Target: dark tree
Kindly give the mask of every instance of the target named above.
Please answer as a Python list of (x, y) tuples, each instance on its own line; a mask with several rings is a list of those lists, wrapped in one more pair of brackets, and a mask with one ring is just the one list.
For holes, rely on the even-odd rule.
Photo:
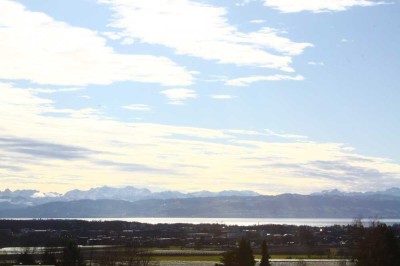
[(34, 252), (30, 252), (27, 248), (23, 253), (19, 254), (17, 260), (17, 264), (24, 265), (35, 265), (36, 263), (36, 262), (32, 253)]
[(251, 250), (250, 242), (242, 238), (239, 244), (239, 247), (235, 249), (224, 254), (221, 260), (222, 264), (226, 266), (253, 266), (255, 265), (255, 261), (252, 249)]
[(270, 255), (269, 254), (267, 244), (265, 239), (262, 243), (262, 254), (261, 252), (262, 257), (261, 259), (260, 266), (271, 266), (269, 259), (270, 259)]
[(57, 264), (56, 251), (50, 248), (46, 248), (43, 254), (41, 259), (42, 265), (55, 265)]
[(252, 249), (251, 248), (250, 242), (242, 238), (242, 239), (239, 245), (239, 252), (238, 257), (240, 264), (238, 265), (243, 266), (253, 266), (255, 265), (255, 261)]
[(78, 246), (76, 242), (72, 241), (69, 241), (65, 247), (63, 251), (62, 264), (62, 266), (83, 266), (85, 265)]
[(356, 241), (357, 244), (355, 252), (356, 266), (379, 266), (383, 265), (388, 266), (396, 266), (400, 265), (400, 246), (398, 241), (392, 228), (387, 226), (384, 224), (374, 223), (371, 227), (365, 228), (364, 233), (361, 238)]
[(224, 253), (220, 261), (221, 261), (222, 265), (227, 266), (239, 266), (238, 258), (238, 254), (237, 249), (229, 251), (225, 253)]
[(315, 238), (312, 229), (312, 227), (308, 226), (300, 226), (299, 225), (297, 234), (298, 240), (299, 242), (308, 246), (312, 246), (315, 245)]

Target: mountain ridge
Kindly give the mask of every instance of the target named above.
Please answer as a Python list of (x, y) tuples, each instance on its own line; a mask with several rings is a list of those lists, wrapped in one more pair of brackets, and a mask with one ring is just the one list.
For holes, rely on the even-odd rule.
[(43, 193), (34, 189), (18, 190), (12, 191), (9, 189), (5, 189), (4, 191), (0, 191), (0, 209), (19, 208), (30, 206), (34, 206), (46, 203), (58, 201), (72, 201), (84, 199), (91, 199), (95, 200), (102, 199), (106, 199), (123, 200), (131, 202), (150, 199), (166, 199), (183, 198), (206, 197), (233, 196), (257, 196), (261, 195), (253, 191), (225, 190), (218, 192), (213, 192), (204, 190), (195, 192), (187, 193), (176, 191), (166, 190), (168, 191), (153, 192), (146, 188), (137, 188), (132, 186), (128, 186), (120, 188), (116, 188), (108, 186), (103, 186), (84, 190), (74, 189), (62, 194), (54, 192)]
[[(43, 193), (37, 190), (31, 189), (11, 191), (10, 188), (0, 192), (0, 210), (13, 209), (18, 209), (27, 207), (36, 206), (52, 202), (69, 201), (74, 201), (87, 199), (96, 200), (104, 199), (113, 200), (121, 200), (129, 202), (134, 202), (146, 200), (157, 200), (180, 199), (212, 197), (218, 198), (223, 197), (253, 197), (266, 196), (253, 191), (244, 190), (240, 191), (236, 190), (225, 190), (217, 192), (206, 191), (206, 190), (188, 193), (176, 191), (167, 191), (153, 192), (146, 188), (137, 188), (133, 186), (129, 186), (120, 188), (116, 188), (107, 186), (103, 186), (85, 190), (81, 190), (77, 189), (71, 190), (63, 194), (53, 192)], [(351, 197), (355, 198), (376, 197), (400, 197), (400, 188), (392, 188), (381, 191), (371, 192), (343, 192), (337, 189), (327, 190), (302, 196), (341, 197)], [(287, 193), (276, 196), (284, 196), (291, 197), (288, 195), (300, 195)]]
[(199, 218), (316, 218), (355, 218), (359, 217), (372, 218), (400, 218), (400, 197), (386, 195), (378, 196), (352, 196), (284, 194), (276, 196), (269, 196), (243, 197), (235, 196), (186, 198), (176, 199), (153, 199), (131, 202), (120, 200), (109, 200), (105, 199), (95, 200), (87, 199), (72, 201), (51, 202), (40, 205), (16, 209), (0, 210), (0, 217), (5, 218), (121, 218), (144, 217), (176, 217)]

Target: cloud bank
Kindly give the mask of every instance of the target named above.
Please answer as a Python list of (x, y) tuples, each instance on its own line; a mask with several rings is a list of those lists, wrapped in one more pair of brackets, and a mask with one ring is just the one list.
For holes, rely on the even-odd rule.
[(121, 30), (121, 35), (147, 44), (160, 45), (173, 49), (177, 54), (197, 57), (207, 60), (212, 60), (224, 64), (234, 64), (240, 66), (251, 66), (275, 69), (292, 72), (293, 68), (291, 66), (292, 56), (301, 54), (308, 47), (312, 47), (311, 43), (297, 43), (285, 37), (279, 36), (280, 32), (270, 28), (265, 27), (255, 32), (248, 33), (242, 32), (228, 22), (227, 11), (223, 8), (201, 3), (185, 0), (174, 1), (162, 0), (99, 0), (99, 2), (109, 5), (114, 14), (111, 27)]
[[(57, 109), (51, 100), (44, 99), (28, 89), (6, 83), (0, 83), (0, 115), (2, 119), (0, 135), (1, 158), (0, 171), (3, 186), (15, 189), (31, 186), (44, 191), (63, 191), (79, 187), (83, 189), (106, 184), (111, 186), (132, 185), (187, 191), (199, 190), (199, 188), (210, 189), (222, 186), (226, 189), (252, 189), (262, 193), (300, 192), (305, 193), (336, 187), (343, 190), (373, 190), (378, 183), (382, 188), (397, 186), (400, 180), (400, 166), (384, 158), (366, 156), (355, 153), (351, 147), (338, 143), (324, 143), (314, 142), (301, 135), (275, 132), (268, 130), (225, 130), (146, 123), (122, 122), (105, 116), (95, 111)], [(179, 101), (186, 97), (176, 94), (170, 92), (171, 99)], [(63, 115), (59, 116), (48, 115), (55, 112)]]
[(70, 86), (83, 86), (91, 84), (108, 84), (120, 81), (131, 81), (156, 83), (167, 86), (188, 85), (192, 84), (192, 74), (166, 57), (137, 54), (119, 54), (106, 44), (106, 40), (96, 32), (85, 28), (75, 27), (55, 20), (44, 13), (27, 11), (24, 6), (14, 1), (5, 0), (0, 2), (1, 15), (0, 20), (0, 79), (17, 80), (27, 80), (35, 83)]

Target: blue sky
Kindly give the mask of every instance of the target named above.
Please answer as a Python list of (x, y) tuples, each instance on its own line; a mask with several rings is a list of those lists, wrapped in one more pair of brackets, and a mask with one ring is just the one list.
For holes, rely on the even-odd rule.
[(4, 189), (38, 188), (43, 191), (64, 191), (74, 188), (89, 188), (103, 185), (120, 186), (131, 185), (158, 190), (170, 189), (183, 191), (237, 189), (249, 189), (268, 194), (291, 192), (305, 193), (334, 188), (350, 191), (363, 191), (400, 186), (399, 74), (400, 6), (398, 1), (334, 0), (295, 1), (291, 0), (211, 1), (161, 0), (9, 1), (0, 2), (0, 116), (4, 122), (0, 127), (0, 176)]

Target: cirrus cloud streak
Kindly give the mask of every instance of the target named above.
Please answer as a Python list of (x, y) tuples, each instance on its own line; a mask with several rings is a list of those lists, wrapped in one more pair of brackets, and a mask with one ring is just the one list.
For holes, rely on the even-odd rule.
[(293, 13), (297, 12), (308, 11), (316, 13), (323, 12), (344, 11), (350, 8), (355, 7), (368, 7), (386, 4), (387, 3), (379, 1), (361, 0), (309, 0), (305, 1), (299, 0), (264, 0), (264, 5), (278, 10), (285, 13)]
[(225, 81), (225, 85), (234, 86), (247, 86), (255, 82), (266, 81), (276, 81), (285, 80), (300, 81), (304, 80), (304, 77), (300, 75), (293, 76), (283, 75), (271, 75), (267, 76), (256, 76), (244, 77), (227, 80)]

